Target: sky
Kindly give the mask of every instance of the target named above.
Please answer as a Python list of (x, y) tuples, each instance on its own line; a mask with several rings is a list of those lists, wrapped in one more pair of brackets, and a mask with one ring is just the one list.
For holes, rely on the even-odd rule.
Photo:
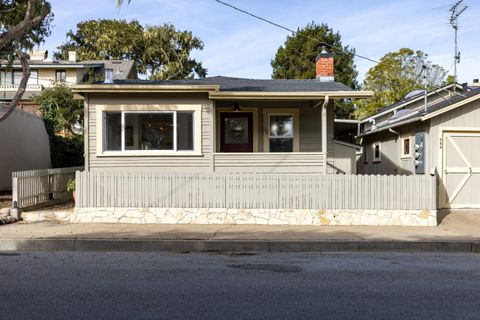
[[(138, 20), (141, 24), (160, 25), (169, 21), (178, 29), (191, 31), (204, 42), (204, 50), (192, 53), (208, 70), (208, 77), (218, 75), (251, 78), (267, 79), (271, 77), (272, 69), (270, 63), (276, 52), (290, 33), (227, 7), (213, 0), (132, 0), (130, 4), (117, 8), (114, 0), (50, 0), (55, 15), (53, 32), (42, 47), (53, 53), (58, 45), (66, 41), (66, 31), (75, 30), (77, 22), (100, 18)], [(405, 47), (426, 52), (433, 63), (438, 64), (453, 73), (454, 33), (449, 23), (449, 7), (457, 0), (223, 0), (226, 2), (295, 30), (305, 26), (308, 22), (325, 23), (341, 34), (343, 44), (355, 48), (357, 53), (378, 61), (386, 53)], [(458, 82), (470, 82), (475, 78), (480, 78), (480, 44), (478, 40), (477, 25), (480, 14), (480, 0), (464, 0), (469, 7), (460, 18), (458, 35), (461, 61), (458, 67)], [(359, 80), (362, 81), (367, 71), (376, 64), (356, 57), (355, 63), (359, 72)]]

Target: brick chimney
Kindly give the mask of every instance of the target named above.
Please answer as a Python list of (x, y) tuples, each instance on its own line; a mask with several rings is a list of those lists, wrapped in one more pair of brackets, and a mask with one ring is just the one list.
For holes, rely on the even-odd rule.
[(334, 62), (333, 53), (327, 51), (325, 47), (322, 47), (322, 52), (317, 55), (316, 60), (316, 79), (326, 82), (329, 81), (334, 81)]

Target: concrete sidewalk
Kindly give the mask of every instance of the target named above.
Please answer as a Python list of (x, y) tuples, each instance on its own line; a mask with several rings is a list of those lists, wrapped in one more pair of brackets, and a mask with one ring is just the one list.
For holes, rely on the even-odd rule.
[(480, 212), (475, 211), (440, 212), (441, 220), (438, 227), (407, 227), (299, 226), (224, 225), (144, 225), (122, 224), (67, 224), (51, 222), (31, 223), (17, 223), (0, 227), (0, 251), (30, 251), (34, 250), (85, 251), (165, 251), (188, 252), (192, 251), (271, 252), (297, 252), (301, 251), (312, 252), (343, 251), (423, 251), (478, 252), (480, 247)]

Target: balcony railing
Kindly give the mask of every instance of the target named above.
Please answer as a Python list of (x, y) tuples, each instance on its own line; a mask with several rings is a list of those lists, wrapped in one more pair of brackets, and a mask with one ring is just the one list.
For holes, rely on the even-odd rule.
[[(18, 84), (6, 84), (2, 83), (1, 85), (0, 83), (0, 90), (18, 90), (19, 86)], [(26, 89), (29, 90), (41, 90), (42, 86), (38, 84), (27, 84)]]

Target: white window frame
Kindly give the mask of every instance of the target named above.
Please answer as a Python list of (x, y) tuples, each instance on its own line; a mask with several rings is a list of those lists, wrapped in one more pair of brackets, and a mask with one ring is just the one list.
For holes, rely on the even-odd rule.
[[(381, 142), (376, 142), (372, 144), (372, 161), (373, 163), (377, 163), (381, 162), (381, 150), (382, 150), (381, 146)], [(375, 150), (378, 145), (379, 153), (379, 155), (380, 156), (376, 157), (375, 152)]]
[[(96, 105), (97, 129), (97, 156), (101, 157), (104, 156), (202, 156), (201, 147), (201, 105), (111, 105)], [(173, 150), (125, 150), (125, 113), (142, 113), (146, 114), (157, 113), (173, 113), (173, 130), (174, 146)], [(177, 141), (177, 112), (193, 112), (193, 150), (178, 150)], [(121, 113), (121, 150), (105, 150), (106, 146), (106, 125), (104, 115), (109, 112), (117, 112)]]
[[(407, 159), (412, 157), (412, 140), (411, 136), (406, 136), (401, 138), (401, 146), (400, 144), (401, 149), (400, 151), (401, 159)], [(409, 150), (408, 154), (404, 153), (404, 141), (408, 139), (409, 141)]]

